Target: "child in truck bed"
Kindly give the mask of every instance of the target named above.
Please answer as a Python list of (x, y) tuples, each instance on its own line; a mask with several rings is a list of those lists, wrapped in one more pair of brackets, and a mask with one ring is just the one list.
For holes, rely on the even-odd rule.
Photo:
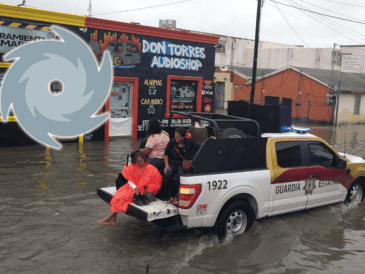
[(111, 213), (106, 217), (98, 221), (99, 224), (106, 225), (115, 225), (116, 221), (117, 213), (120, 212), (126, 213), (129, 205), (139, 194), (144, 195), (148, 195), (149, 193), (155, 196), (161, 187), (162, 177), (157, 168), (150, 164), (146, 159), (144, 155), (139, 152), (134, 152), (132, 155), (132, 165), (128, 165), (126, 164), (124, 168), (121, 172), (126, 179), (133, 184), (128, 183), (120, 187), (112, 199), (110, 203), (111, 207)]

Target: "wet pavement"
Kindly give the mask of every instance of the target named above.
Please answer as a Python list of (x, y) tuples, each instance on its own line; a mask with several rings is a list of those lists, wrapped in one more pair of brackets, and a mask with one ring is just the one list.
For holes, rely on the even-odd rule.
[[(350, 207), (340, 204), (258, 220), (248, 232), (224, 243), (218, 243), (215, 236), (207, 230), (166, 231), (123, 214), (118, 214), (117, 225), (107, 227), (99, 225), (97, 221), (109, 213), (110, 207), (96, 195), (96, 188), (114, 185), (117, 176), (125, 161), (127, 155), (132, 151), (130, 138), (115, 138), (109, 142), (79, 143), (65, 143), (60, 151), (47, 149), (39, 145), (11, 148), (0, 148), (0, 223), (0, 273), (145, 273), (148, 264), (150, 273), (362, 273), (365, 259), (365, 203)], [(365, 157), (365, 125), (338, 126), (340, 127), (311, 125), (311, 133), (322, 137), (338, 150)]]

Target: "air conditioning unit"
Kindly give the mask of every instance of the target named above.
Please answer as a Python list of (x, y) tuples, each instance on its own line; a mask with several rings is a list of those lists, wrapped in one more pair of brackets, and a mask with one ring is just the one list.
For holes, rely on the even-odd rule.
[(161, 28), (176, 29), (176, 20), (168, 19), (164, 20), (159, 20), (159, 27)]

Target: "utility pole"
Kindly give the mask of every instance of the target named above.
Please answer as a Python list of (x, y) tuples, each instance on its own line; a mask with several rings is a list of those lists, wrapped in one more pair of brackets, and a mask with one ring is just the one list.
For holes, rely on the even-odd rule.
[(339, 77), (338, 92), (336, 100), (336, 117), (335, 126), (337, 127), (338, 118), (339, 108), (338, 110), (339, 106), (339, 102), (340, 92), (341, 76), (342, 62), (342, 55), (341, 53), (340, 66)]
[(336, 45), (338, 44), (334, 43), (334, 48), (333, 50), (332, 61), (331, 69), (332, 79), (331, 85), (333, 88), (334, 84), (334, 71), (335, 61)]
[(91, 17), (92, 11), (92, 0), (89, 0), (89, 10), (88, 8), (89, 13), (89, 17)]
[(259, 37), (260, 25), (260, 17), (262, 4), (261, 6), (261, 0), (257, 0), (258, 2), (257, 10), (256, 23), (255, 43), (254, 52), (253, 68), (252, 73), (252, 87), (251, 91), (250, 104), (253, 104), (254, 102), (255, 85), (256, 79), (257, 62), (258, 54)]
[(351, 55), (351, 53), (341, 53), (340, 64), (339, 78), (338, 91), (336, 101), (336, 117), (335, 126), (337, 127), (338, 118), (339, 108), (340, 91), (341, 80), (341, 76), (342, 64), (343, 55)]
[[(336, 43), (333, 43), (334, 47), (332, 56), (331, 73), (331, 79), (332, 77), (331, 84), (329, 86), (329, 91), (332, 97), (334, 93), (334, 69), (336, 61), (335, 59), (336, 49)], [(334, 105), (332, 105), (331, 120), (330, 124), (333, 125), (335, 122), (335, 109)]]
[(25, 4), (26, 0), (23, 0), (23, 3), (16, 6), (25, 6)]

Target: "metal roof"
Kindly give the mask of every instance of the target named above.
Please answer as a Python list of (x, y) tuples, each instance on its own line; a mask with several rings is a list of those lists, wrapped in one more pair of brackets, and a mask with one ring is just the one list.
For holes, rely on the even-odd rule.
[[(247, 67), (233, 66), (232, 68), (234, 73), (235, 73), (244, 78), (248, 80), (248, 79), (252, 78), (252, 67)], [(256, 77), (259, 78), (273, 72), (278, 71), (275, 69), (267, 69), (257, 68)]]
[[(332, 70), (317, 69), (298, 67), (292, 67), (300, 71), (300, 72), (310, 76), (315, 79), (329, 86), (329, 85), (333, 84), (335, 90), (338, 90), (339, 78), (339, 71), (337, 70), (332, 71)], [(341, 72), (341, 82), (340, 91), (365, 91), (365, 74), (359, 73), (351, 73)], [(332, 81), (333, 78), (333, 83)]]
[[(257, 69), (257, 81), (263, 78), (266, 78), (284, 71), (290, 69), (294, 70), (318, 82), (323, 85), (327, 86), (333, 85), (333, 90), (338, 90), (339, 76), (339, 70), (330, 70), (309, 68), (290, 66), (284, 68), (276, 70), (270, 69)], [(365, 91), (365, 74), (361, 73), (350, 73), (342, 72), (341, 77), (341, 83), (340, 90), (344, 92), (348, 92)], [(251, 78), (252, 68), (244, 68), (234, 67), (234, 70), (243, 72), (241, 73), (245, 75), (249, 74)], [(248, 85), (252, 83), (250, 82), (245, 84)], [(243, 78), (248, 79), (247, 76)], [(266, 73), (263, 75), (261, 74)]]

